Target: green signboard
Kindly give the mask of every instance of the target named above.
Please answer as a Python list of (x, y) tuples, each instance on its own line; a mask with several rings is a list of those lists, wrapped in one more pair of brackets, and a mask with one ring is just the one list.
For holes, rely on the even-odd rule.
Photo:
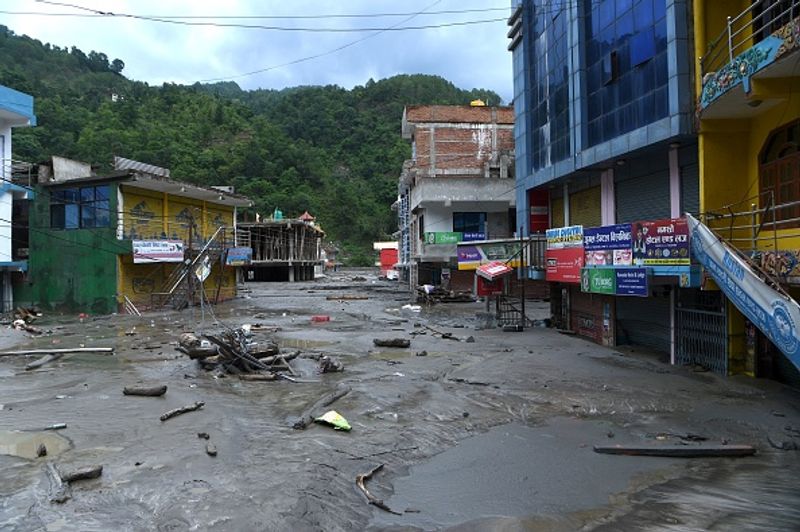
[(456, 244), (462, 240), (462, 232), (425, 232), (425, 244)]
[(585, 292), (614, 295), (616, 291), (616, 277), (615, 270), (611, 268), (583, 268), (581, 275), (581, 283), (582, 291)]

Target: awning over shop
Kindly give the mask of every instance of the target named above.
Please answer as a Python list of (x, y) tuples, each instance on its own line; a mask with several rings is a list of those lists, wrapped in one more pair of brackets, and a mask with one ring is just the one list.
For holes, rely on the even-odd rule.
[(476, 273), (479, 276), (487, 280), (492, 281), (498, 278), (511, 273), (513, 269), (504, 263), (497, 261), (493, 261), (477, 268)]

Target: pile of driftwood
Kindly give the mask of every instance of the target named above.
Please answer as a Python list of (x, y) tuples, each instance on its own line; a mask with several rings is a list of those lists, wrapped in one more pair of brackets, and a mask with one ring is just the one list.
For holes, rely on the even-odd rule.
[(299, 351), (281, 353), (279, 346), (274, 341), (258, 342), (253, 341), (249, 328), (243, 327), (237, 329), (227, 330), (216, 335), (207, 334), (201, 339), (191, 333), (185, 333), (181, 335), (177, 349), (198, 362), (202, 368), (220, 374), (229, 374), (238, 376), (241, 380), (256, 381), (271, 381), (280, 379), (295, 382), (297, 375), (289, 362), (297, 357), (312, 358), (319, 362), (319, 373), (342, 371), (344, 366), (339, 361), (332, 357), (316, 353), (303, 354)]

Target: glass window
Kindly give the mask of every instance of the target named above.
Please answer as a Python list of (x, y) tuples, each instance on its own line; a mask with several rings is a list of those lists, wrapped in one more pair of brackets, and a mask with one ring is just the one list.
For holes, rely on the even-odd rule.
[(480, 212), (453, 212), (453, 232), (485, 233), (486, 213)]
[(97, 186), (56, 190), (51, 193), (50, 215), (51, 219), (50, 227), (56, 229), (72, 229), (106, 227), (110, 226), (110, 203), (109, 199), (110, 191), (109, 184)]
[(652, 27), (639, 32), (632, 37), (631, 44), (631, 62), (633, 66), (637, 66), (647, 61), (655, 56), (656, 48), (653, 28)]

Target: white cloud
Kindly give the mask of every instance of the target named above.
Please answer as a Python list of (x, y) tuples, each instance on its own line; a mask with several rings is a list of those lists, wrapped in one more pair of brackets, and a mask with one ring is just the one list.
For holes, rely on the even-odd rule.
[[(0, 22), (15, 32), (57, 45), (104, 52), (112, 59), (119, 58), (126, 62), (125, 76), (153, 84), (168, 82), (188, 83), (214, 78), (231, 78), (245, 88), (282, 88), (287, 86), (317, 84), (337, 84), (348, 88), (365, 83), (371, 77), (376, 79), (402, 73), (440, 74), (462, 88), (480, 87), (495, 90), (508, 102), (512, 91), (511, 57), (507, 50), (506, 27), (504, 22), (467, 26), (383, 33), (331, 55), (245, 77), (238, 75), (325, 52), (368, 35), (363, 33), (321, 33), (269, 31), (237, 28), (191, 27), (114, 17), (84, 18), (0, 14)], [(398, 12), (417, 12), (433, 4), (433, 0), (320, 2), (311, 0), (299, 0), (294, 2), (230, 0), (223, 5), (189, 0), (158, 1), (152, 0), (72, 0), (77, 5), (114, 12), (158, 16), (182, 15), (277, 15)], [(309, 27), (384, 27), (401, 22), (401, 18), (338, 19), (337, 18), (299, 20), (253, 19), (239, 21), (215, 19), (219, 22)], [(439, 24), (460, 21), (507, 17), (508, 10), (471, 13), (418, 16), (405, 25)], [(441, 0), (429, 10), (458, 10), (508, 6), (508, 0), (488, 4), (479, 0)], [(7, 0), (2, 3), (5, 11), (81, 12), (27, 0)]]

